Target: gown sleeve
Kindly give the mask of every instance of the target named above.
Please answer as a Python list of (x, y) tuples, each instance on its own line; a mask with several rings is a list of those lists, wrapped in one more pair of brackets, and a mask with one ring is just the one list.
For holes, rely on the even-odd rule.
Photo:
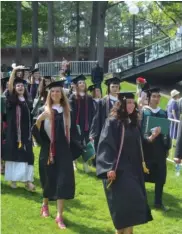
[(176, 147), (175, 157), (178, 158), (182, 159), (182, 121), (181, 119), (178, 132), (178, 136), (177, 140)]
[(70, 147), (72, 154), (73, 160), (74, 160), (81, 156), (83, 151), (83, 145), (81, 143), (81, 139), (79, 134), (74, 120), (72, 116), (73, 116), (73, 112), (71, 110), (71, 121), (70, 138)]
[(100, 137), (97, 151), (96, 164), (96, 172), (98, 177), (101, 178), (107, 178), (107, 172), (111, 170), (114, 170), (118, 152), (119, 149), (118, 144), (121, 137), (121, 134), (119, 134), (120, 126), (119, 128), (118, 121), (115, 119), (108, 119), (110, 118), (106, 119), (105, 124), (102, 130)]

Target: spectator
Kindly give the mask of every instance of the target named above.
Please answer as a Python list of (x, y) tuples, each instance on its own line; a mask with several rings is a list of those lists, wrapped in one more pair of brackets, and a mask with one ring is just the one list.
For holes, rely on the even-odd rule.
[[(171, 98), (168, 103), (167, 108), (167, 112), (168, 118), (174, 119), (175, 120), (179, 120), (180, 115), (179, 112), (178, 102), (180, 95), (179, 97), (180, 92), (174, 89), (174, 90), (171, 91)], [(177, 135), (177, 124), (174, 123), (176, 122), (172, 123), (171, 122), (170, 131), (170, 136), (172, 139), (176, 139)]]
[(179, 100), (178, 104), (179, 112), (180, 116), (182, 116), (182, 96)]
[(179, 126), (178, 133), (176, 148), (175, 156), (174, 161), (177, 163), (181, 163), (182, 157), (182, 118), (181, 118)]
[(103, 69), (103, 68), (99, 66), (99, 62), (97, 60), (96, 65), (92, 70), (91, 75), (91, 76), (93, 84), (97, 84), (98, 87), (101, 91), (102, 94), (101, 84), (103, 80), (103, 74), (104, 76)]

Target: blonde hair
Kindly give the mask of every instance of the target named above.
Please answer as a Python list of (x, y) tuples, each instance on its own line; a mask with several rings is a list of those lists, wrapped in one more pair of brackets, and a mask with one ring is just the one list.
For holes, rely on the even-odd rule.
[[(68, 126), (70, 125), (70, 112), (71, 110), (68, 99), (65, 94), (62, 87), (60, 87), (61, 95), (60, 104), (63, 108), (63, 113), (65, 117), (65, 121)], [(51, 98), (51, 89), (48, 93), (45, 105), (45, 109), (49, 112), (50, 116), (52, 115), (52, 108), (53, 102)]]

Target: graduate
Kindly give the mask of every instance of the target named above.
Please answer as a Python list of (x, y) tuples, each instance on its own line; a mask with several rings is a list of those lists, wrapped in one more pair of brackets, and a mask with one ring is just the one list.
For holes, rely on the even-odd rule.
[(4, 146), (6, 138), (7, 121), (6, 108), (6, 98), (5, 93), (7, 93), (8, 87), (9, 76), (8, 73), (4, 72), (2, 77), (1, 80), (1, 150), (1, 174), (4, 174), (5, 165), (4, 164), (3, 158), (4, 150)]
[(72, 81), (70, 85), (70, 89), (68, 95), (67, 94), (68, 98), (73, 94), (76, 95), (76, 84)]
[[(85, 76), (81, 74), (72, 80), (76, 85), (76, 94), (72, 94), (69, 99), (70, 101), (71, 109), (73, 112), (74, 120), (76, 125), (79, 126), (80, 130), (81, 138), (84, 145), (86, 146), (90, 140), (89, 138), (89, 134), (92, 124), (93, 119), (95, 114), (95, 111), (93, 102), (93, 98), (89, 95), (88, 96), (87, 92), (86, 82), (85, 84), (86, 77)], [(85, 172), (89, 172), (89, 168), (87, 163), (85, 161), (83, 165)]]
[(98, 110), (96, 113), (95, 118), (94, 118), (89, 137), (93, 140), (97, 138), (98, 139), (100, 135), (101, 131), (106, 119), (109, 115), (110, 111), (115, 103), (118, 101), (118, 97), (117, 92), (119, 92), (120, 88), (120, 84), (121, 80), (120, 79), (116, 77), (113, 77), (106, 80), (105, 83), (107, 86), (107, 95), (99, 101)]
[(39, 70), (38, 68), (34, 68), (36, 69), (32, 70), (31, 82), (29, 83), (31, 83), (30, 88), (30, 92), (32, 99), (33, 100), (34, 100), (37, 94), (38, 87), (40, 83), (41, 79), (40, 75)]
[(97, 84), (93, 84), (95, 85), (92, 85), (88, 87), (88, 91), (90, 92), (94, 102), (95, 111), (96, 110), (98, 109), (98, 104), (100, 100), (102, 97), (101, 90)]
[(64, 223), (63, 218), (64, 200), (73, 199), (75, 195), (75, 180), (73, 166), (73, 159), (77, 158), (81, 153), (81, 147), (77, 145), (79, 135), (75, 135), (76, 133), (76, 125), (71, 124), (70, 112), (70, 108), (68, 100), (63, 91), (63, 85), (64, 81), (58, 81), (50, 83), (47, 87), (49, 91), (47, 98), (45, 107), (42, 113), (38, 117), (36, 123), (32, 129), (32, 133), (40, 147), (39, 168), (40, 179), (43, 191), (43, 204), (41, 210), (41, 215), (45, 217), (49, 216), (48, 201), (51, 200), (57, 200), (57, 210), (56, 223), (60, 229), (65, 229), (66, 227)]
[[(168, 152), (171, 147), (171, 143), (169, 135), (165, 135), (161, 134), (161, 130), (160, 127), (156, 127), (152, 133), (146, 134), (144, 132), (143, 139), (143, 144), (144, 154), (146, 161), (147, 166), (150, 170), (150, 174), (145, 174), (145, 181), (148, 182), (155, 183), (155, 195), (154, 208), (162, 210), (167, 212), (168, 208), (164, 206), (162, 198), (163, 190), (164, 185), (166, 181), (167, 171), (166, 160)], [(143, 108), (141, 128), (143, 129), (145, 126), (145, 121), (147, 116), (152, 116), (160, 118), (167, 118), (167, 113), (159, 107), (161, 97), (159, 88), (152, 88), (147, 90), (146, 91), (149, 101), (149, 105)]]
[(133, 234), (133, 226), (143, 224), (153, 219), (147, 202), (146, 192), (144, 182), (143, 169), (142, 165), (144, 162), (141, 145), (141, 138), (138, 123), (138, 115), (135, 104), (134, 95), (132, 92), (123, 92), (118, 94), (119, 100), (114, 106), (109, 116), (106, 120), (102, 130), (98, 145), (96, 163), (96, 168), (97, 176), (103, 180), (104, 189), (113, 223), (116, 229), (117, 234)]
[[(99, 111), (99, 102), (101, 99), (102, 98), (101, 89), (100, 89), (98, 84), (93, 84), (95, 85), (92, 85), (88, 87), (88, 91), (90, 91), (92, 95), (93, 99), (94, 106), (95, 112), (96, 113)], [(97, 151), (97, 144), (98, 146), (99, 137), (95, 137), (95, 139), (90, 138), (91, 141), (92, 139), (94, 143), (95, 151)], [(96, 156), (92, 161), (94, 166), (96, 165)], [(96, 114), (95, 114), (94, 118), (96, 118), (97, 114)], [(94, 124), (94, 120), (93, 118), (93, 123), (91, 124)], [(91, 128), (92, 130), (92, 127)]]
[(6, 140), (4, 152), (3, 156), (5, 161), (5, 180), (11, 181), (11, 188), (17, 188), (16, 182), (25, 182), (25, 188), (30, 191), (34, 191), (35, 187), (33, 183), (34, 169), (34, 156), (32, 147), (31, 126), (31, 118), (30, 113), (31, 103), (28, 99), (27, 89), (24, 86), (25, 81), (20, 78), (10, 79), (9, 84), (8, 91), (6, 95), (7, 101), (6, 107), (7, 119), (7, 127)]
[(36, 119), (41, 111), (43, 106), (44, 106), (45, 103), (47, 98), (48, 90), (46, 90), (46, 86), (47, 86), (53, 81), (51, 77), (52, 76), (44, 76), (41, 80), (37, 90), (37, 96), (34, 100), (33, 108), (32, 113), (32, 114), (34, 117), (34, 119)]

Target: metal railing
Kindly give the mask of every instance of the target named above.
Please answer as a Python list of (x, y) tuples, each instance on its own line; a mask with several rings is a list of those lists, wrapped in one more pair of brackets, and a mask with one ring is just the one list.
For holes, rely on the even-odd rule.
[[(135, 49), (134, 63), (136, 67), (166, 56), (182, 50), (182, 37), (177, 36), (174, 38), (165, 38), (157, 42), (140, 49), (136, 50)], [(108, 70), (110, 73), (115, 72), (121, 72), (129, 69), (133, 67), (133, 53), (130, 53), (116, 58), (109, 61), (109, 66)]]
[(180, 121), (181, 120), (179, 120), (168, 118), (170, 121), (170, 127), (169, 131), (171, 139), (173, 140), (177, 139), (178, 135), (179, 130), (178, 132)]
[[(40, 62), (42, 63), (38, 63), (38, 66), (41, 76), (60, 76), (63, 71), (63, 63), (61, 62)], [(71, 75), (75, 76), (81, 74), (86, 75), (90, 75), (93, 67), (96, 65), (96, 61), (69, 61), (70, 65)]]

